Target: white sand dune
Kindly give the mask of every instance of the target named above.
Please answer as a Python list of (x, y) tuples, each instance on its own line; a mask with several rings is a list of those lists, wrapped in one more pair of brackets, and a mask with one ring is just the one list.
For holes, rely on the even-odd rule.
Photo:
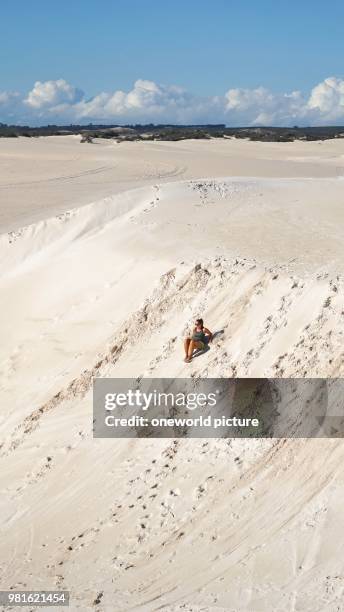
[(240, 176), (283, 177), (333, 177), (344, 176), (343, 144), (340, 139), (321, 142), (267, 143), (236, 140), (190, 140), (178, 142), (130, 142), (116, 143), (106, 140), (99, 140), (91, 144), (80, 144), (80, 136), (55, 136), (40, 138), (2, 138), (0, 144), (1, 173), (0, 178), (0, 231), (9, 231), (61, 213), (71, 208), (90, 203), (136, 187), (147, 186), (158, 183), (208, 177)]
[[(45, 207), (33, 209), (31, 220), (42, 220), (0, 236), (2, 342), (0, 346), (1, 424), (1, 583), (4, 588), (64, 588), (72, 590), (72, 610), (219, 610), (247, 612), (342, 610), (343, 584), (343, 443), (339, 440), (92, 440), (92, 378), (96, 376), (209, 377), (340, 377), (344, 375), (344, 318), (342, 226), (344, 219), (342, 143), (295, 143), (291, 146), (270, 145), (257, 152), (261, 143), (222, 142), (200, 143), (152, 143), (152, 157), (161, 160), (166, 150), (166, 168), (187, 168), (181, 174), (158, 181), (154, 172), (145, 185), (132, 179), (130, 192), (111, 186), (115, 194), (44, 220)], [(218, 333), (209, 351), (185, 365), (181, 341), (194, 318), (202, 315), (210, 329)], [(30, 168), (12, 195), (20, 201), (13, 214), (13, 229), (26, 214), (20, 199), (26, 180), (28, 192)], [(229, 157), (238, 176), (223, 178)], [(40, 203), (47, 187), (49, 171), (42, 171), (45, 187), (38, 186)], [(66, 204), (61, 199), (51, 207), (62, 211)], [(213, 167), (203, 171), (206, 158)], [(86, 183), (77, 197), (85, 197)], [(99, 184), (88, 195), (98, 194)], [(140, 147), (132, 149), (139, 158)]]

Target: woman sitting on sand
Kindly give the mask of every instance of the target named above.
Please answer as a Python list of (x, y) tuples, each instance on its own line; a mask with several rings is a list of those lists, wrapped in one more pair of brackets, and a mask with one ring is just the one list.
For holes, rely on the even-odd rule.
[(187, 363), (191, 363), (193, 352), (195, 349), (204, 350), (207, 348), (208, 343), (212, 340), (213, 336), (212, 332), (203, 325), (203, 319), (196, 319), (195, 326), (191, 338), (186, 338), (184, 341), (185, 357), (184, 361)]

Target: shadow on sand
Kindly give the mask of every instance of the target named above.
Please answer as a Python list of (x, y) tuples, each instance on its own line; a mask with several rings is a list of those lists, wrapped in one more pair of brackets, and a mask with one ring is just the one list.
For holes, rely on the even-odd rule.
[[(197, 349), (193, 354), (192, 359), (196, 358), (207, 353), (210, 349), (211, 348), (210, 345), (206, 345), (206, 348), (204, 349)], [(212, 341), (220, 335), (224, 334), (224, 329), (214, 332)]]

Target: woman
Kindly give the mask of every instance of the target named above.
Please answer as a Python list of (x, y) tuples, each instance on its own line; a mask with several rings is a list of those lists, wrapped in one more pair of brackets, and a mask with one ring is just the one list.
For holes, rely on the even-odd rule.
[(211, 342), (213, 336), (212, 332), (203, 325), (203, 319), (196, 319), (194, 330), (191, 338), (186, 338), (184, 341), (185, 357), (184, 361), (187, 363), (191, 363), (193, 352), (195, 349), (204, 350), (206, 349), (209, 342)]

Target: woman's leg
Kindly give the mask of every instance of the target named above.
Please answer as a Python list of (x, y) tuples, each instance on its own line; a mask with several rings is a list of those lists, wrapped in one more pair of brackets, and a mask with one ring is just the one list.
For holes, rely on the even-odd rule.
[(191, 340), (190, 338), (186, 338), (184, 341), (184, 343), (185, 357), (189, 356), (188, 355), (188, 351)]
[(200, 349), (203, 348), (203, 343), (198, 341), (191, 340), (189, 345), (188, 352), (188, 358), (191, 359), (193, 352), (196, 348)]

